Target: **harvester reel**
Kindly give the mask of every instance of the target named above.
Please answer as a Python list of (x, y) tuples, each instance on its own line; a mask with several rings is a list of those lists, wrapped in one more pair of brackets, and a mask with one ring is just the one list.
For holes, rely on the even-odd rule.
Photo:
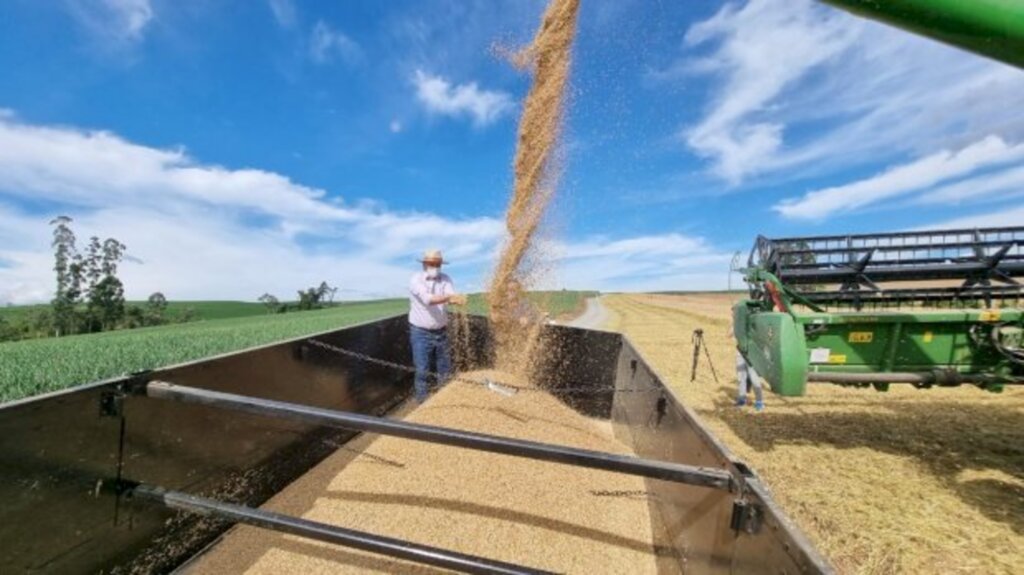
[(1024, 383), (1024, 355), (1019, 344), (1024, 327), (1024, 312), (1017, 307), (1024, 290), (1017, 278), (1024, 277), (1024, 227), (768, 239), (759, 235), (749, 256), (750, 267), (743, 271), (750, 286), (750, 299), (734, 307), (734, 323), (738, 347), (752, 366), (768, 380), (773, 390), (786, 395), (803, 395), (807, 382), (827, 382), (887, 389), (889, 383), (908, 383), (920, 387), (971, 383), (996, 392), (1004, 385)]

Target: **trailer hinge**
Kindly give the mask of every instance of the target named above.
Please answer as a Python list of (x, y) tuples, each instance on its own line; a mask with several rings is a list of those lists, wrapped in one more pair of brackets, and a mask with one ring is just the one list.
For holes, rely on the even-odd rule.
[(106, 391), (100, 395), (100, 417), (122, 417), (123, 413), (123, 406), (125, 394), (121, 389)]
[(759, 532), (762, 522), (762, 514), (760, 506), (751, 503), (743, 500), (735, 500), (734, 502), (730, 524), (731, 529), (738, 535), (741, 531), (748, 534), (755, 534)]

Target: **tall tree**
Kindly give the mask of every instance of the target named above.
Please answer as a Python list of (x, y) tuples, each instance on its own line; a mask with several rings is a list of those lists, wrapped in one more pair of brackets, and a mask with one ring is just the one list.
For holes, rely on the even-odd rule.
[(85, 256), (80, 258), (83, 267), (82, 274), (87, 283), (86, 291), (91, 292), (102, 278), (102, 245), (97, 236), (91, 236), (89, 244)]
[(85, 275), (89, 282), (87, 295), (88, 331), (100, 331), (114, 329), (124, 316), (125, 310), (124, 285), (117, 276), (117, 269), (127, 246), (110, 237), (101, 243), (98, 237), (93, 236), (90, 240), (89, 248), (85, 261)]
[(326, 301), (330, 304), (332, 304), (335, 295), (339, 288), (330, 286), (326, 281), (323, 281), (317, 289), (319, 297), (319, 301)]
[(81, 293), (81, 275), (82, 269), (76, 247), (76, 238), (69, 225), (73, 220), (69, 217), (61, 215), (51, 221), (50, 225), (54, 226), (52, 244), (55, 258), (56, 286), (55, 296), (52, 301), (55, 336), (59, 336), (71, 333), (75, 324), (75, 307)]
[(160, 292), (155, 292), (149, 296), (147, 300), (145, 316), (147, 325), (159, 325), (165, 322), (165, 314), (167, 306), (167, 301), (164, 295)]
[(128, 246), (112, 238), (108, 238), (103, 242), (102, 249), (102, 256), (100, 264), (101, 272), (104, 276), (117, 276), (118, 267)]
[(114, 329), (125, 316), (125, 307), (124, 288), (122, 283), (116, 276), (108, 275), (98, 282), (91, 291), (89, 304), (93, 319), (97, 322), (100, 331)]
[(259, 297), (258, 301), (262, 303), (267, 307), (268, 313), (273, 313), (279, 311), (280, 307), (279, 300), (274, 296), (268, 293), (265, 293)]
[(322, 294), (318, 288), (311, 287), (306, 290), (298, 290), (299, 301), (297, 305), (299, 310), (311, 310), (321, 307), (320, 302)]

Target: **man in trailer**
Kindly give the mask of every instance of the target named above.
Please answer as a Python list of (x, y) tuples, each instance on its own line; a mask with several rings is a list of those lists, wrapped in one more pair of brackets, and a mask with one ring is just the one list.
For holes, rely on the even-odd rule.
[(421, 260), (422, 270), (411, 277), (410, 284), (410, 307), (409, 316), (411, 349), (416, 370), (414, 387), (416, 401), (422, 404), (427, 398), (430, 380), (441, 387), (451, 375), (451, 355), (447, 332), (447, 304), (466, 305), (466, 296), (456, 293), (451, 278), (442, 272), (443, 256), (439, 250), (433, 249), (425, 251)]

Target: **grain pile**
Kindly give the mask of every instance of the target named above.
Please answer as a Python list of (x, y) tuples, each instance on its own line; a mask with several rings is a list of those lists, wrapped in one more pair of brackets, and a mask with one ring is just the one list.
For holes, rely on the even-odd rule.
[[(767, 410), (760, 414), (732, 407), (735, 391), (735, 344), (731, 334), (731, 303), (739, 297), (720, 294), (696, 294), (683, 296), (640, 295), (603, 297), (615, 318), (606, 326), (626, 334), (672, 389), (737, 456), (751, 464), (770, 487), (779, 502), (841, 573), (1016, 573), (1024, 563), (1024, 399), (1024, 389), (1010, 388), (1000, 395), (970, 387), (924, 390), (895, 385), (888, 394), (828, 385), (812, 385), (806, 397), (786, 398), (766, 393)], [(721, 383), (715, 383), (702, 357), (696, 384), (690, 382), (691, 333), (701, 326)]]
[(520, 308), (532, 306), (524, 293), (535, 281), (541, 259), (534, 246), (534, 239), (555, 189), (558, 172), (555, 155), (561, 127), (566, 85), (570, 68), (572, 43), (575, 34), (579, 0), (552, 0), (544, 14), (541, 27), (531, 44), (514, 56), (514, 63), (520, 68), (533, 68), (533, 83), (525, 101), (519, 127), (514, 166), (514, 189), (506, 214), (507, 238), (489, 284), (488, 302), (496, 346), (498, 366), (516, 373), (527, 375), (540, 330), (539, 313), (516, 313)]
[[(467, 553), (566, 573), (643, 573), (656, 572), (648, 504), (643, 498), (605, 496), (610, 492), (643, 492), (645, 482), (640, 478), (387, 437), (363, 435), (274, 497), (265, 508), (306, 518)], [(522, 392), (510, 398), (481, 387), (456, 381), (444, 388), (404, 419), (409, 421), (616, 453), (631, 453), (612, 437), (610, 424), (582, 417), (545, 392)], [(189, 570), (193, 573), (396, 573), (434, 573), (438, 570), (240, 525)], [(505, 382), (522, 383), (505, 374), (475, 372), (464, 375), (474, 379), (490, 376)]]

